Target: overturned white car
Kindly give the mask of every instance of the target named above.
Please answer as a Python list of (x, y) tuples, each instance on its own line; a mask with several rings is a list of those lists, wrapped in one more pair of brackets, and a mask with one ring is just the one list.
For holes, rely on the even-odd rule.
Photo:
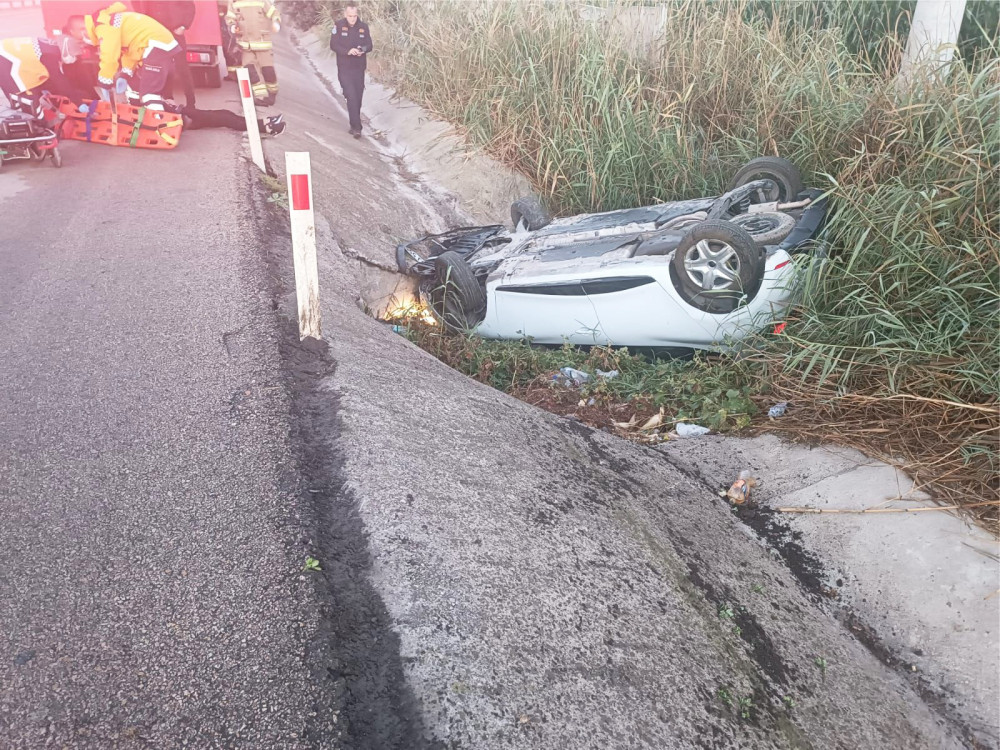
[(512, 205), (513, 232), (500, 225), (463, 228), (428, 236), (397, 247), (397, 263), (401, 272), (421, 277), (421, 292), (436, 315), (450, 328), (471, 331), (486, 338), (525, 339), (542, 344), (611, 345), (637, 347), (718, 349), (778, 320), (794, 296), (795, 270), (791, 255), (813, 247), (826, 210), (819, 190), (804, 190), (798, 170), (787, 160), (761, 156), (740, 169), (725, 195), (551, 220), (536, 199), (521, 199)]

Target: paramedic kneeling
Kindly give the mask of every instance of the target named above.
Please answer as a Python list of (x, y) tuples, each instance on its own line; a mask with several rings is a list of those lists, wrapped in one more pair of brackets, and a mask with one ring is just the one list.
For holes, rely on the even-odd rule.
[(127, 82), (126, 94), (129, 104), (155, 110), (164, 110), (164, 90), (174, 67), (175, 58), (181, 51), (180, 46), (167, 28), (147, 15), (127, 11), (124, 3), (116, 2), (94, 15), (85, 16), (81, 23), (73, 18), (69, 30), (74, 37), (99, 47), (99, 61), (98, 86), (109, 92), (114, 86), (116, 76), (120, 74)]

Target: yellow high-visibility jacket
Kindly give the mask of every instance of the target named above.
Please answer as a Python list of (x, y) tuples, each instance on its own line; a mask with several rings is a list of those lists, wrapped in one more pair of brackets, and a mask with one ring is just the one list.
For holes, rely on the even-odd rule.
[(271, 0), (230, 0), (225, 19), (230, 28), (236, 27), (234, 34), (240, 47), (247, 50), (270, 50), (272, 46), (271, 35), (280, 28), (280, 15)]
[(31, 90), (49, 80), (49, 73), (41, 61), (41, 52), (37, 38), (24, 37), (22, 38), (10, 38), (0, 40), (0, 56), (11, 62), (11, 69), (10, 73), (16, 85), (20, 87), (17, 93)]
[(95, 16), (85, 16), (86, 31), (92, 43), (100, 46), (98, 82), (102, 87), (111, 87), (120, 68), (125, 75), (131, 75), (150, 49), (155, 48), (170, 50), (176, 47), (177, 43), (170, 31), (157, 21), (146, 15), (127, 11), (124, 2), (115, 2)]

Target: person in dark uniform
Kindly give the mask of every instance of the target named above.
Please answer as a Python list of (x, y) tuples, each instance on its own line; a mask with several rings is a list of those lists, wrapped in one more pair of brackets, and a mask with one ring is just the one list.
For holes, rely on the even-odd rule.
[(361, 137), (362, 127), (360, 112), (365, 83), (365, 75), (367, 55), (373, 48), (369, 26), (359, 19), (357, 4), (349, 3), (344, 7), (344, 18), (337, 21), (331, 32), (330, 49), (336, 53), (338, 69), (338, 78), (347, 103), (350, 124), (349, 133), (356, 137)]
[[(188, 107), (194, 108), (196, 103), (195, 89), (191, 72), (187, 62), (187, 47), (185, 33), (193, 24), (196, 12), (195, 2), (191, 0), (133, 0), (132, 6), (135, 11), (149, 16), (158, 21), (170, 31), (180, 46), (181, 52), (175, 59), (174, 72), (180, 81)], [(168, 97), (172, 95), (174, 75), (170, 76), (165, 92)]]

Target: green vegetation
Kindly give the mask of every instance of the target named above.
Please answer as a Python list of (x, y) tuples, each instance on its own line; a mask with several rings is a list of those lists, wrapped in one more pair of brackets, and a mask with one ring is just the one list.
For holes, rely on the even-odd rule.
[(411, 340), (463, 373), (500, 390), (521, 396), (530, 391), (553, 386), (552, 375), (567, 366), (595, 375), (597, 371), (619, 371), (614, 379), (596, 379), (579, 389), (559, 388), (564, 401), (572, 406), (594, 399), (596, 405), (631, 405), (621, 413), (638, 414), (642, 421), (663, 409), (662, 426), (687, 420), (722, 432), (746, 427), (759, 410), (751, 398), (751, 388), (737, 370), (718, 366), (718, 358), (696, 357), (689, 361), (674, 359), (653, 359), (621, 349), (595, 347), (585, 350), (569, 346), (550, 348), (532, 346), (525, 342), (486, 341), (476, 336), (442, 333), (439, 326), (430, 326), (413, 320), (408, 331)]
[(828, 664), (827, 660), (821, 656), (814, 660), (815, 665), (819, 668), (822, 676), (825, 681)]
[[(760, 154), (778, 154), (800, 164), (810, 184), (828, 190), (832, 212), (827, 230), (831, 260), (810, 267), (806, 292), (782, 336), (762, 338), (741, 362), (697, 359), (698, 377), (718, 384), (698, 392), (712, 403), (683, 412), (701, 418), (727, 411), (710, 426), (740, 426), (753, 393), (793, 403), (789, 416), (769, 426), (810, 438), (839, 440), (901, 463), (919, 482), (951, 501), (970, 502), (995, 496), (998, 472), (995, 444), (1000, 363), (1000, 67), (993, 4), (969, 3), (988, 17), (967, 19), (964, 50), (978, 50), (938, 85), (899, 94), (894, 79), (908, 4), (829, 3), (691, 2), (624, 8), (617, 17), (596, 21), (576, 2), (444, 2), (377, 5), (382, 39), (378, 73), (425, 107), (463, 127), (471, 140), (530, 177), (557, 213), (572, 213), (718, 193), (741, 164)], [(471, 370), (503, 390), (590, 355), (533, 351), (523, 346), (467, 343)], [(686, 378), (681, 367), (656, 362), (649, 377), (633, 372), (618, 388), (635, 388), (661, 400)], [(866, 13), (884, 14), (885, 23), (870, 26), (900, 31), (865, 40)]]

